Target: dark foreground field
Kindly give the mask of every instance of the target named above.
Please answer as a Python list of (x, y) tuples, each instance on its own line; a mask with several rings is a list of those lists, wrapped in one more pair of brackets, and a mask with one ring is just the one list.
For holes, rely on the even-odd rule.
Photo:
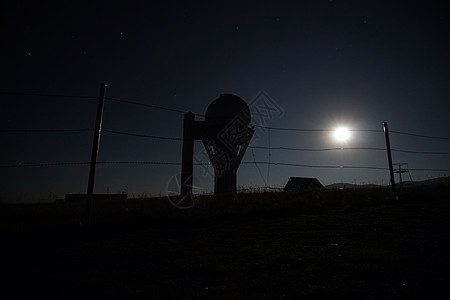
[(1, 231), (2, 241), (0, 286), (3, 299), (20, 297), (39, 298), (153, 298), (187, 299), (192, 298), (227, 299), (315, 298), (431, 298), (449, 299), (450, 295), (450, 246), (448, 230), (450, 226), (450, 189), (443, 187), (437, 189), (402, 191), (399, 201), (386, 199), (387, 191), (326, 191), (322, 193), (242, 195), (225, 199), (204, 198), (194, 209), (184, 211), (171, 207), (165, 199), (151, 199), (129, 200), (123, 203), (97, 203), (91, 231), (85, 232), (79, 228), (83, 205), (67, 203), (15, 206), (1, 205)]

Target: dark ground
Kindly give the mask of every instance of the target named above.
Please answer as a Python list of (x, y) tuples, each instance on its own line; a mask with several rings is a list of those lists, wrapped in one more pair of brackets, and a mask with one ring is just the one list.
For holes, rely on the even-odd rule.
[[(450, 245), (448, 231), (450, 227), (450, 189), (444, 189), (405, 193), (397, 200), (386, 200), (382, 195), (368, 196), (370, 192), (350, 192), (336, 191), (310, 195), (284, 195), (280, 194), (252, 195), (250, 199), (216, 200), (207, 198), (191, 211), (180, 211), (169, 206), (156, 212), (160, 216), (145, 214), (144, 200), (128, 200), (129, 212), (122, 215), (119, 210), (107, 216), (101, 216), (98, 210), (94, 216), (99, 216), (88, 234), (77, 227), (75, 218), (67, 212), (69, 204), (53, 204), (39, 207), (2, 205), (2, 244), (0, 289), (11, 298), (143, 298), (187, 299), (192, 298), (224, 299), (320, 298), (421, 298), (448, 299), (450, 295)], [(254, 209), (259, 198), (264, 198), (262, 208)]]

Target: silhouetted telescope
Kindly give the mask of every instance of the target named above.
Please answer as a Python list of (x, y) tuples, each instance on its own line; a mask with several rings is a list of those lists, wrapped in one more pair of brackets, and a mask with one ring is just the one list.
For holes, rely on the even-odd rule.
[(236, 95), (230, 94), (221, 94), (220, 97), (212, 102), (207, 109), (205, 116), (205, 121), (195, 121), (195, 115), (189, 112), (184, 115), (183, 142), (181, 187), (181, 196), (192, 195), (193, 169), (193, 158), (194, 140), (202, 140), (204, 146), (214, 169), (214, 190), (215, 194), (228, 193), (232, 193), (236, 192), (236, 188), (237, 178), (236, 173), (247, 148), (254, 133), (254, 129), (250, 126), (251, 116), (250, 109), (245, 101)]

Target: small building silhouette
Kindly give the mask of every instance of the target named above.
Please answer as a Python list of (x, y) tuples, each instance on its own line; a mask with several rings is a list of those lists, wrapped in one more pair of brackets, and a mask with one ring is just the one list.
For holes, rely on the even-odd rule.
[[(96, 201), (110, 201), (123, 200), (127, 200), (127, 194), (123, 192), (124, 193), (110, 194), (94, 194), (93, 196), (93, 200)], [(83, 194), (66, 194), (65, 197), (65, 202), (77, 202), (86, 201), (87, 197), (91, 197), (89, 195)]]
[(294, 177), (290, 177), (287, 183), (284, 188), (285, 191), (305, 191), (318, 190), (322, 190), (326, 188), (320, 183), (320, 181), (316, 178)]

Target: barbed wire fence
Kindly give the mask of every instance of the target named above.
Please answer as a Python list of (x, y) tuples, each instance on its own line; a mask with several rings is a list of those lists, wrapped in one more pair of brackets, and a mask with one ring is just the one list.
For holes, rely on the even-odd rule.
[[(274, 145), (270, 138), (270, 134), (277, 131), (292, 133), (318, 133), (331, 132), (335, 130), (326, 128), (322, 129), (285, 127), (275, 127), (267, 126), (267, 121), (273, 119), (274, 115), (283, 113), (282, 109), (272, 101), (268, 106), (267, 101), (262, 106), (253, 106), (252, 116), (255, 121), (252, 125), (255, 129), (254, 139), (260, 139), (263, 135), (268, 135), (268, 146), (249, 146), (251, 160), (243, 161), (241, 165), (254, 165), (265, 185), (260, 187), (238, 189), (241, 191), (278, 189), (269, 185), (270, 166), (329, 169), (360, 169), (389, 171), (389, 166), (349, 165), (307, 164), (285, 161), (274, 161), (272, 157), (272, 151), (303, 152), (317, 153), (352, 150), (367, 151), (387, 151), (386, 147), (344, 147), (310, 148), (291, 147), (286, 145)], [(94, 133), (95, 128), (62, 128), (44, 129), (28, 128), (24, 129), (10, 128), (1, 128), (0, 134), (18, 134), (25, 133), (38, 134), (42, 133), (65, 134), (80, 132)], [(0, 165), (0, 169), (36, 168), (51, 167), (67, 167), (79, 165), (90, 165), (90, 161), (60, 161), (53, 162), (17, 163), (4, 163)], [(105, 97), (105, 101), (144, 108), (154, 111), (162, 111), (182, 115), (188, 112), (181, 109), (149, 104), (133, 100)], [(169, 136), (154, 134), (147, 134), (118, 130), (114, 130), (104, 127), (101, 131), (112, 135), (178, 142), (182, 142), (183, 138), (176, 136)], [(39, 93), (16, 93), (0, 92), (1, 97), (12, 97), (17, 96), (61, 99), (65, 98), (88, 101), (96, 101), (98, 97), (83, 95), (51, 94)], [(143, 161), (138, 161), (97, 161), (96, 164), (121, 165), (150, 165), (163, 167), (168, 166), (182, 166), (180, 161)], [(427, 135), (409, 132), (390, 130), (391, 134), (411, 137), (424, 140), (449, 141), (450, 137)], [(391, 148), (392, 152), (404, 153), (416, 155), (450, 155), (449, 151), (425, 151)], [(200, 152), (193, 165), (204, 168), (204, 175), (214, 176), (205, 154)], [(443, 167), (439, 168), (410, 168), (409, 171), (450, 172), (450, 168)], [(268, 160), (257, 160), (254, 149), (268, 151)], [(377, 134), (382, 134), (384, 130), (372, 129), (352, 129), (351, 132), (369, 132)], [(267, 173), (265, 177), (260, 166), (267, 166)], [(262, 91), (262, 97), (269, 98), (266, 92)], [(199, 117), (205, 117), (201, 114), (194, 114)], [(256, 98), (261, 97), (259, 94)]]

